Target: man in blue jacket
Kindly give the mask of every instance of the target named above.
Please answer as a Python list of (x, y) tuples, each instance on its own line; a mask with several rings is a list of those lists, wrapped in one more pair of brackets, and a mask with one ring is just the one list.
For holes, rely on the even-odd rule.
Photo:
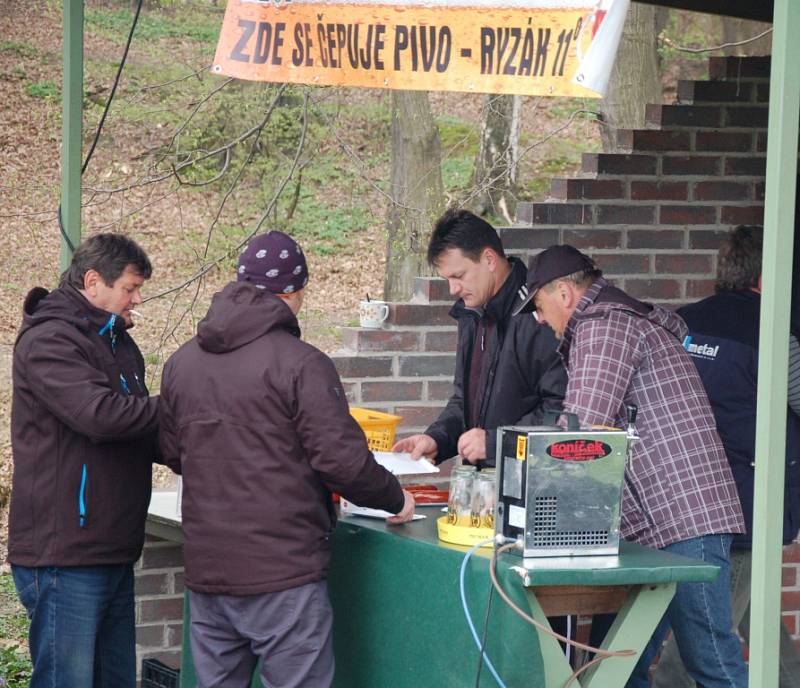
[[(761, 227), (740, 226), (733, 230), (720, 250), (716, 295), (678, 310), (690, 329), (684, 345), (695, 363), (710, 400), (720, 436), (736, 482), (748, 532), (735, 537), (731, 553), (732, 621), (745, 639), (749, 641), (749, 620), (754, 477), (759, 325), (761, 270), (763, 232)], [(790, 405), (787, 412), (786, 479), (784, 501), (784, 545), (796, 539), (800, 525), (800, 408), (797, 389), (790, 389)], [(682, 664), (675, 642), (671, 637), (663, 653), (652, 683), (654, 688), (680, 688), (694, 685)], [(780, 628), (780, 688), (800, 688), (800, 655), (782, 622)], [(790, 341), (790, 385), (800, 386), (800, 351), (796, 333), (792, 333)]]

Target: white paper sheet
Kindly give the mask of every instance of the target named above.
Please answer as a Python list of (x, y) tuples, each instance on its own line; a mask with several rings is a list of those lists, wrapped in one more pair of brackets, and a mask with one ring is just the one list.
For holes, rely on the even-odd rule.
[(377, 462), (395, 475), (425, 474), (434, 473), (438, 473), (440, 469), (424, 459), (415, 460), (411, 459), (410, 453), (374, 452), (374, 455)]
[[(362, 507), (358, 506), (340, 497), (340, 511), (343, 516), (362, 516), (374, 518), (384, 519), (393, 515), (393, 514), (387, 511), (373, 508)], [(426, 518), (424, 514), (415, 514), (411, 520), (418, 520)]]
[[(412, 460), (410, 453), (374, 452), (375, 459), (381, 465), (395, 475), (408, 475), (438, 473), (440, 469), (424, 459)], [(346, 515), (354, 515), (385, 519), (393, 514), (384, 510), (362, 507), (340, 497), (341, 514)], [(413, 521), (425, 518), (423, 514), (414, 514)]]

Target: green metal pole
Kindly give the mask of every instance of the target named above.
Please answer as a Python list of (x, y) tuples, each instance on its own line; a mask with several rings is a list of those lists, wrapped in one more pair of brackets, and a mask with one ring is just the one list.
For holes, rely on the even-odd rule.
[(775, 0), (774, 8), (768, 132), (761, 312), (758, 377), (755, 487), (752, 565), (752, 589), (749, 685), (755, 688), (777, 688), (780, 608), (781, 604), (782, 528), (785, 469), (785, 441), (787, 402), (789, 320), (788, 298), (791, 293), (792, 262), (798, 142), (798, 118), (800, 114), (800, 40), (800, 3), (795, 0)]
[(62, 175), (61, 202), (62, 223), (68, 240), (61, 236), (60, 267), (62, 271), (68, 267), (75, 247), (79, 244), (81, 235), (81, 163), (83, 75), (83, 40), (84, 0), (65, 0), (63, 7), (63, 79), (62, 102)]

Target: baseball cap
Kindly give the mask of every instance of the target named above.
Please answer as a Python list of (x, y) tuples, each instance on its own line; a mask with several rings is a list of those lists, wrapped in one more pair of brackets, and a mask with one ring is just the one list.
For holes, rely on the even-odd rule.
[(275, 230), (253, 237), (239, 257), (237, 280), (251, 283), (258, 288), (267, 290), (275, 294), (289, 294), (303, 289), (308, 282), (308, 269), (305, 257), (301, 248), (297, 242), (285, 233)]
[(527, 284), (520, 289), (519, 295), (522, 300), (521, 304), (514, 310), (513, 315), (535, 311), (533, 300), (537, 291), (543, 286), (560, 277), (583, 271), (598, 271), (593, 260), (572, 246), (564, 244), (551, 246), (536, 256), (532, 261), (528, 269)]

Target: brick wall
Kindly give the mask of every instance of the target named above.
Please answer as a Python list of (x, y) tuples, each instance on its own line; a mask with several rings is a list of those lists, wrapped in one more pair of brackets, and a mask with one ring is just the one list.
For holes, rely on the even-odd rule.
[(140, 671), (142, 659), (154, 658), (173, 668), (180, 668), (183, 624), (183, 567), (182, 544), (147, 535), (142, 556), (135, 566), (137, 675)]
[[(766, 161), (766, 136), (769, 89), (769, 58), (710, 58), (710, 81), (680, 81), (676, 104), (647, 106), (647, 128), (624, 132), (617, 152), (584, 155), (580, 177), (552, 180), (550, 198), (542, 203), (519, 203), (517, 226), (498, 229), (508, 252), (526, 260), (553, 243), (571, 243), (589, 254), (618, 286), (638, 297), (674, 308), (712, 294), (716, 269), (716, 254), (721, 239), (735, 224), (762, 224)], [(387, 329), (376, 331), (347, 328), (342, 351), (334, 357), (352, 403), (396, 413), (404, 417), (403, 434), (422, 431), (448, 399), (454, 364), (455, 328), (446, 314), (452, 304), (445, 281), (419, 277), (410, 303), (392, 304)], [(800, 644), (800, 544), (785, 552), (783, 572), (783, 620)]]

